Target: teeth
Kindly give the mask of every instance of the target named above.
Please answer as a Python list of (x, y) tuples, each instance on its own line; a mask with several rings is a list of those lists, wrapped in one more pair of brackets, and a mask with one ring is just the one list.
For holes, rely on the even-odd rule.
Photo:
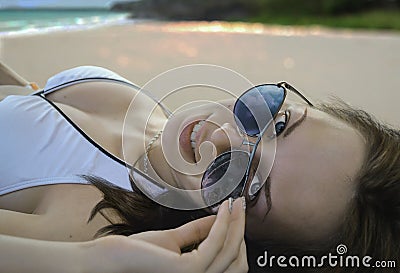
[(191, 144), (193, 151), (196, 147), (196, 137), (197, 133), (202, 126), (205, 122), (206, 121), (202, 120), (201, 121), (197, 123), (194, 127), (190, 137)]
[(195, 137), (197, 133), (197, 131), (192, 131), (190, 139), (192, 140), (190, 141), (194, 141)]

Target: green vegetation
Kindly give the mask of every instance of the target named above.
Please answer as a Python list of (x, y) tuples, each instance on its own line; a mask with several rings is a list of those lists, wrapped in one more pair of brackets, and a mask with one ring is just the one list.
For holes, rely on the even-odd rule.
[(248, 20), (252, 22), (259, 22), (267, 24), (290, 25), (318, 25), (339, 28), (352, 28), (375, 29), (395, 30), (400, 31), (400, 10), (396, 9), (392, 10), (383, 10), (379, 9), (377, 10), (366, 11), (353, 13), (333, 15), (321, 15), (305, 14), (301, 15), (293, 14), (281, 14), (264, 11), (257, 15), (249, 17)]
[(400, 0), (221, 0), (215, 1), (193, 0), (144, 0), (140, 1), (115, 3), (112, 10), (131, 12), (133, 18), (143, 18), (167, 20), (211, 20), (247, 21), (271, 24), (296, 25), (321, 25), (331, 27), (381, 29), (400, 30)]
[(354, 28), (381, 29), (400, 30), (400, 0), (249, 0), (245, 2), (251, 12), (248, 20), (271, 24), (296, 25), (318, 25), (341, 28)]

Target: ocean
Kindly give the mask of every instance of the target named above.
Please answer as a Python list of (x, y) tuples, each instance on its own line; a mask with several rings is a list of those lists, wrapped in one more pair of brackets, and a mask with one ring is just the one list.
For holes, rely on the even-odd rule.
[(0, 10), (0, 36), (19, 35), (25, 35), (58, 31), (65, 30), (76, 30), (116, 24), (126, 24), (133, 21), (129, 18), (129, 13), (113, 12), (113, 11), (98, 9), (77, 10), (69, 9), (43, 9), (15, 10)]

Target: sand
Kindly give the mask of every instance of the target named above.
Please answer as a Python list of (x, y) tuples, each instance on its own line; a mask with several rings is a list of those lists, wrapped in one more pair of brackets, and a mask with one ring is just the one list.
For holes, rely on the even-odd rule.
[(36, 82), (43, 87), (48, 77), (64, 69), (80, 65), (99, 65), (113, 70), (141, 86), (164, 71), (183, 65), (199, 63), (208, 63), (222, 66), (235, 70), (254, 83), (274, 82), (286, 80), (304, 92), (315, 101), (327, 99), (332, 94), (356, 106), (361, 107), (396, 127), (400, 125), (400, 53), (400, 34), (387, 32), (348, 31), (336, 31), (318, 28), (266, 27), (258, 24), (198, 23), (175, 23), (142, 22), (129, 25), (112, 26), (88, 30), (59, 32), (0, 38), (0, 59), (28, 80)]

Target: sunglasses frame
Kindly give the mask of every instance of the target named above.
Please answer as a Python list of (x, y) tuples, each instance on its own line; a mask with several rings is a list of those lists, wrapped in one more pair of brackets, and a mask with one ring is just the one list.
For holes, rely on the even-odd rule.
[[(255, 143), (243, 140), (242, 144), (251, 146), (252, 150), (249, 156), (249, 160), (246, 168), (243, 186), (239, 198), (243, 196), (248, 183), (251, 166), (252, 162), (253, 162), (255, 153), (260, 142), (265, 132), (270, 125), (275, 119), (280, 110), (283, 105), (289, 91), (293, 92), (306, 102), (310, 106), (314, 106), (302, 93), (286, 82), (282, 81), (275, 84), (269, 84), (269, 83), (257, 85), (247, 90), (240, 95), (236, 101), (233, 109), (235, 109), (237, 102), (240, 101), (240, 98), (250, 91), (256, 88), (264, 86), (276, 86), (283, 89), (284, 95), (282, 101), (273, 117), (259, 133), (252, 135), (249, 134), (243, 130), (238, 125), (238, 129), (243, 133), (250, 137), (257, 137)], [(228, 153), (232, 153), (234, 151), (230, 151), (223, 153), (216, 157), (213, 162), (208, 166), (210, 166), (220, 157)], [(206, 171), (203, 175), (202, 179), (202, 183), (203, 182)]]

